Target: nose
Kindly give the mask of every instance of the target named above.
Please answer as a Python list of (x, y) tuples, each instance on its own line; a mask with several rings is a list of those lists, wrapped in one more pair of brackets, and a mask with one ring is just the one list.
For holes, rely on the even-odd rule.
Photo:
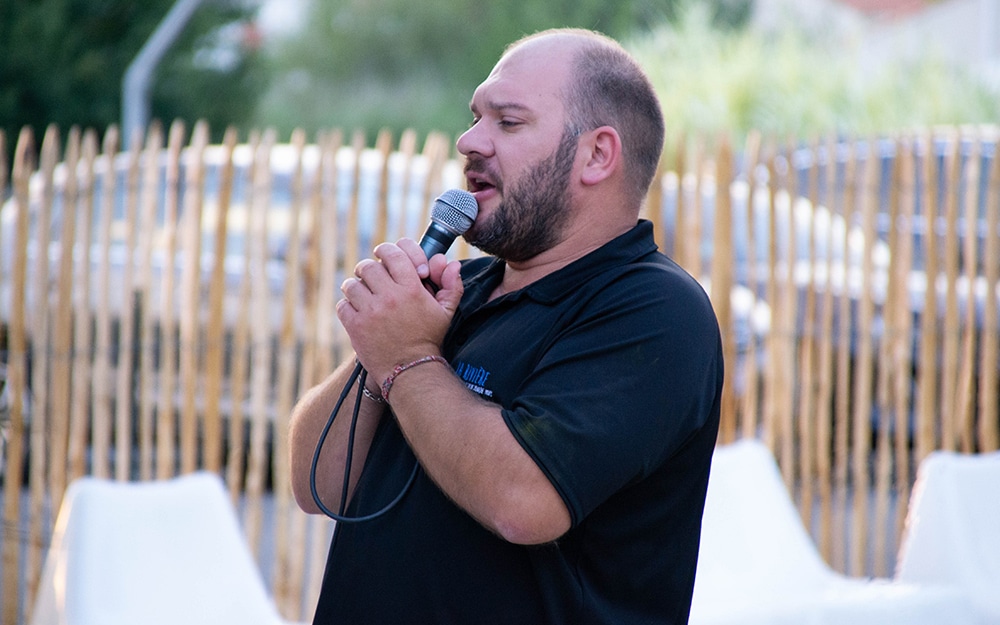
[(456, 148), (462, 155), (467, 156), (474, 153), (483, 156), (490, 156), (492, 151), (491, 143), (484, 130), (481, 121), (474, 124), (460, 136), (456, 142)]

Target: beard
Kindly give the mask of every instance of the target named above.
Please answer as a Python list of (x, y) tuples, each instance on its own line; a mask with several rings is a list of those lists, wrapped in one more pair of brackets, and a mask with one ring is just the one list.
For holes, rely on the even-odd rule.
[[(576, 153), (578, 134), (567, 128), (561, 137), (559, 145), (553, 153), (533, 166), (521, 177), (512, 183), (507, 193), (498, 177), (492, 176), (503, 199), (488, 220), (476, 223), (463, 235), (468, 243), (484, 252), (508, 262), (522, 262), (530, 259), (552, 247), (559, 240), (570, 215), (567, 188)], [(466, 171), (486, 172), (487, 166), (481, 158), (470, 157), (465, 167)]]

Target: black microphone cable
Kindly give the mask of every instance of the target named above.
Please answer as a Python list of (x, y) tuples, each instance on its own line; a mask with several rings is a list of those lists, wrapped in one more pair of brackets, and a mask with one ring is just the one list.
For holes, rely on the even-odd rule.
[[(349, 518), (345, 514), (353, 453), (354, 440), (367, 373), (358, 361), (346, 383), (319, 438), (313, 457), (310, 472), (310, 486), (313, 500), (325, 515), (339, 522), (352, 523), (372, 520), (391, 510), (403, 497), (412, 485), (419, 469), (419, 461), (415, 461), (410, 477), (398, 495), (382, 509), (372, 514)], [(342, 492), (339, 510), (336, 514), (322, 502), (316, 487), (316, 472), (320, 453), (329, 431), (351, 388), (360, 379), (349, 433)], [(456, 237), (461, 235), (471, 227), (478, 213), (478, 205), (474, 196), (469, 192), (457, 189), (449, 189), (436, 198), (431, 213), (431, 221), (419, 243), (427, 258), (446, 252)], [(425, 284), (436, 292), (436, 285), (426, 279)]]
[[(399, 503), (413, 484), (419, 469), (419, 462), (415, 460), (413, 469), (406, 483), (394, 499), (381, 509), (371, 514), (354, 517), (350, 517), (345, 515), (353, 454), (354, 440), (367, 373), (359, 362), (358, 362), (348, 379), (320, 435), (312, 460), (310, 472), (310, 489), (314, 501), (322, 512), (330, 518), (343, 523), (355, 523), (369, 521), (384, 515)], [(321, 499), (316, 486), (316, 473), (320, 454), (330, 429), (350, 391), (355, 381), (359, 381), (348, 439), (348, 443), (340, 505), (337, 514), (329, 509)]]

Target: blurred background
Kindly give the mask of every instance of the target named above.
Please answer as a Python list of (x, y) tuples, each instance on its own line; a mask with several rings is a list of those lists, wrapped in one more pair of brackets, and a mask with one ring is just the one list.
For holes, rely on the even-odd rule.
[[(469, 121), (467, 103), (475, 86), (485, 77), (506, 44), (524, 34), (556, 25), (598, 29), (622, 41), (645, 65), (658, 88), (672, 134), (730, 133), (738, 142), (749, 129), (798, 136), (887, 132), (921, 125), (987, 122), (1000, 120), (1000, 8), (995, 0), (626, 0), (525, 1), (515, 4), (460, 0), (202, 0), (153, 73), (149, 97), (151, 119), (207, 120), (217, 143), (229, 124), (241, 129), (272, 127), (285, 139), (297, 127), (311, 136), (320, 128), (362, 129), (373, 136), (379, 129), (460, 132)], [(122, 76), (175, 0), (5, 0), (0, 6), (0, 124), (13, 144), (19, 130), (28, 124), (39, 137), (48, 123), (104, 129), (122, 119)]]

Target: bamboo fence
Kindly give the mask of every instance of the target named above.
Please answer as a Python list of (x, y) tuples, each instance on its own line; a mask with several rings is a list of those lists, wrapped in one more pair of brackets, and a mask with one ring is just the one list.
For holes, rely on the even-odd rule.
[[(289, 494), (286, 421), (297, 396), (351, 354), (333, 310), (341, 280), (377, 241), (421, 234), (433, 197), (461, 180), (448, 138), (432, 132), (419, 150), (416, 133), (380, 133), (370, 148), (362, 133), (322, 132), (311, 141), (299, 130), (281, 144), (273, 131), (253, 132), (242, 143), (231, 129), (221, 145), (208, 145), (208, 128), (176, 122), (166, 132), (157, 124), (123, 151), (114, 126), (100, 140), (94, 131), (48, 129), (38, 148), (28, 128), (18, 137), (12, 164), (0, 163), (0, 317), (4, 368), (0, 625), (26, 623), (65, 486), (84, 474), (119, 480), (161, 479), (202, 469), (224, 477), (246, 535), (283, 616), (308, 621), (318, 592), (332, 523), (299, 512)], [(906, 135), (784, 145), (753, 136), (742, 146), (683, 143), (653, 187), (644, 215), (654, 222), (661, 247), (706, 285), (723, 329), (727, 374), (719, 442), (754, 436), (769, 444), (822, 554), (835, 569), (853, 575), (890, 576), (916, 468), (932, 449), (956, 449), (971, 453), (997, 449), (1000, 400), (1000, 165), (996, 128), (939, 128)], [(456, 258), (476, 253), (459, 243)], [(7, 151), (0, 133), (0, 160)]]

